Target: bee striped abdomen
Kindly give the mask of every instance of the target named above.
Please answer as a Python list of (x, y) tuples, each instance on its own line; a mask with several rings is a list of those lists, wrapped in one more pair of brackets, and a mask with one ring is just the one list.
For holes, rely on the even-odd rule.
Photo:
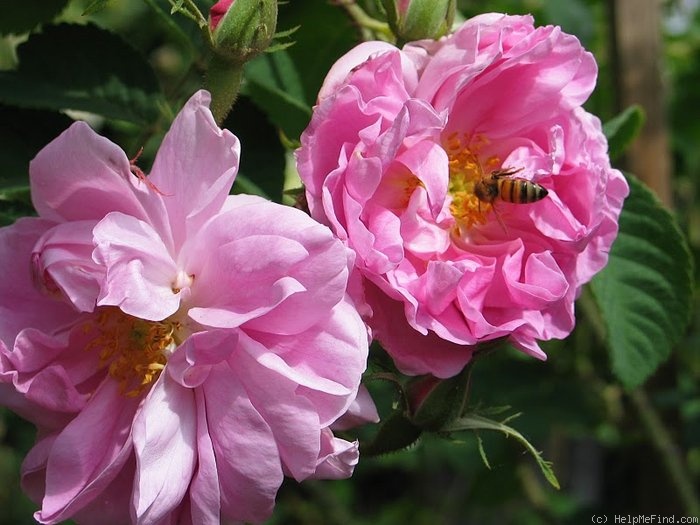
[(497, 178), (499, 191), (498, 192), (499, 197), (504, 201), (517, 204), (523, 204), (536, 202), (542, 199), (548, 195), (548, 191), (542, 186), (524, 179), (512, 178)]

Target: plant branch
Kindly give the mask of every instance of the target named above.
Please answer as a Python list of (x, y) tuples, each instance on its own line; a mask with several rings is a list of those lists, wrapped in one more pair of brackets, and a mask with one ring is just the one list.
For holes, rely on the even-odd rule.
[(172, 6), (172, 13), (178, 12), (194, 21), (196, 23), (209, 47), (213, 48), (213, 43), (211, 33), (209, 30), (207, 18), (206, 19), (193, 0), (169, 0), (169, 2)]
[[(650, 401), (647, 393), (642, 386), (630, 391), (625, 391), (637, 410), (639, 418), (651, 441), (661, 456), (662, 461), (671, 481), (676, 489), (688, 514), (693, 515), (700, 515), (700, 502), (694, 488), (692, 479), (681, 457), (679, 448), (666, 428), (659, 414)], [(590, 324), (594, 331), (601, 342), (607, 342), (607, 329), (598, 309), (593, 295), (587, 286), (578, 301)]]
[(362, 32), (362, 36), (364, 41), (373, 40), (377, 36), (381, 37), (385, 40), (394, 40), (392, 32), (387, 24), (369, 16), (354, 0), (337, 0), (337, 5), (343, 7), (352, 19), (359, 27)]
[(627, 393), (638, 412), (641, 421), (654, 445), (660, 454), (664, 465), (676, 489), (688, 515), (700, 516), (700, 501), (694, 487), (690, 474), (687, 470), (679, 449), (674, 442), (666, 427), (651, 402), (646, 392), (640, 387)]

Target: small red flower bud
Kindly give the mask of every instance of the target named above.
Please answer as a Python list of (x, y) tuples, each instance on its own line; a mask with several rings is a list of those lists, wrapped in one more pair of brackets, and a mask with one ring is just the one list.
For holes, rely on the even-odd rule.
[(210, 8), (210, 19), (209, 23), (211, 31), (214, 31), (223, 17), (226, 13), (235, 0), (220, 0)]

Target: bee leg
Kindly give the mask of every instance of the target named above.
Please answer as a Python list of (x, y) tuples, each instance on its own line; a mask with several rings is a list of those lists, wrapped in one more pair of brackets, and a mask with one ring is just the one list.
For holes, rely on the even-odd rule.
[(134, 157), (135, 158), (130, 159), (130, 169), (131, 173), (139, 179), (139, 181), (143, 182), (154, 192), (163, 196), (171, 196), (163, 192), (152, 182), (148, 179), (145, 173), (138, 167), (136, 163), (143, 151), (143, 147), (141, 147)]
[(495, 204), (492, 204), (492, 209), (496, 218), (504, 233), (507, 235), (508, 233), (507, 229), (503, 221), (500, 216), (500, 214), (496, 208)]

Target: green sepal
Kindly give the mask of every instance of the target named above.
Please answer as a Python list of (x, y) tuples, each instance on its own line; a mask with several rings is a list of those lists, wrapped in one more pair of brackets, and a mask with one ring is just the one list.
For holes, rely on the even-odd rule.
[(467, 366), (461, 373), (451, 378), (440, 380), (431, 376), (424, 376), (412, 379), (406, 387), (411, 413), (411, 421), (419, 428), (432, 431), (438, 430), (451, 420), (459, 416), (463, 406), (469, 386), (469, 378), (471, 367)]
[(384, 420), (373, 440), (366, 444), (361, 444), (361, 452), (363, 456), (375, 456), (406, 449), (415, 443), (420, 437), (422, 430), (411, 422), (402, 411), (397, 410)]
[(243, 64), (267, 49), (275, 35), (277, 20), (277, 0), (236, 0), (219, 22), (212, 34), (212, 39), (215, 53), (234, 63)]

